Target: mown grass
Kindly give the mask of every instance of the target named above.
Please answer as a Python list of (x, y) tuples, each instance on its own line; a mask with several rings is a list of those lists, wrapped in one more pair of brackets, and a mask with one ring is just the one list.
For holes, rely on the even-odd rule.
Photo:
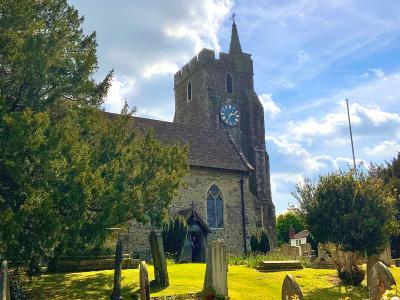
[[(306, 299), (325, 300), (338, 300), (347, 297), (351, 300), (368, 298), (367, 290), (364, 282), (362, 286), (357, 288), (346, 288), (340, 285), (335, 270), (317, 269), (307, 269), (292, 271), (272, 272), (264, 273), (240, 264), (240, 266), (229, 266), (228, 279), (229, 297), (234, 300), (238, 299), (253, 300), (263, 299), (276, 300), (281, 299), (281, 286), (285, 275), (289, 273), (294, 276), (301, 287)], [(109, 299), (112, 288), (113, 276), (113, 270), (101, 271), (44, 275), (32, 282), (29, 286), (30, 299), (52, 299), (56, 300), (73, 299)], [(203, 284), (205, 269), (205, 264), (174, 264), (168, 266), (170, 285), (167, 289), (152, 291), (151, 297), (159, 296), (182, 295), (181, 299), (187, 299), (183, 295), (200, 292)], [(123, 299), (132, 299), (137, 295), (139, 284), (139, 275), (138, 270), (123, 270), (122, 277)], [(396, 279), (400, 284), (400, 268), (391, 268)], [(153, 280), (153, 267), (149, 266), (150, 280)]]

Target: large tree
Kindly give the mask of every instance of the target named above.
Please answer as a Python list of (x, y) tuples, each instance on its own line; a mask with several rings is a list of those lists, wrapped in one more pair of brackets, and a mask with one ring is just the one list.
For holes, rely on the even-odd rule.
[(294, 211), (289, 211), (279, 215), (277, 218), (277, 223), (278, 243), (281, 245), (289, 242), (289, 233), (290, 229), (292, 229), (297, 233), (305, 229), (306, 229), (304, 222), (299, 214)]
[(108, 227), (132, 219), (160, 224), (168, 205), (182, 184), (182, 179), (187, 170), (187, 149), (178, 145), (162, 146), (151, 134), (137, 135), (133, 129), (132, 111), (126, 106), (120, 116), (105, 114), (101, 108), (111, 77), (111, 72), (99, 85), (91, 78), (97, 67), (95, 33), (85, 37), (81, 29), (82, 18), (65, 0), (19, 1), (2, 0), (0, 4), (0, 219), (0, 254), (15, 262), (22, 262), (34, 269), (39, 260), (73, 252), (77, 249), (99, 245), (104, 241)]
[[(369, 175), (373, 177), (380, 178), (384, 183), (395, 198), (396, 200), (396, 218), (397, 222), (400, 222), (400, 152), (398, 152), (397, 156), (393, 158), (389, 163), (388, 161), (385, 165), (371, 164), (369, 171)], [(396, 232), (391, 238), (392, 251), (396, 257), (400, 257), (400, 237), (399, 232)]]
[(324, 243), (332, 243), (342, 250), (354, 253), (347, 262), (343, 265), (338, 261), (339, 274), (343, 274), (342, 269), (350, 274), (358, 270), (356, 266), (357, 256), (369, 256), (380, 253), (388, 242), (391, 234), (396, 227), (394, 215), (394, 198), (379, 178), (364, 175), (360, 173), (338, 171), (319, 178), (319, 182), (315, 184), (307, 180), (301, 185), (297, 185), (295, 196), (299, 203), (298, 212), (302, 214), (308, 229), (317, 241)]

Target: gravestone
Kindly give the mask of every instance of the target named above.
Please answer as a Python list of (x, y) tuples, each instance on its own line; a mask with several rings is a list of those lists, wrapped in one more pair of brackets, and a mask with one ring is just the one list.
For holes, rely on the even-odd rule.
[(8, 278), (8, 267), (7, 262), (5, 259), (2, 263), (2, 271), (0, 283), (0, 292), (1, 300), (10, 300), (10, 290)]
[(291, 275), (286, 275), (282, 285), (282, 300), (290, 300), (294, 299), (303, 300), (303, 295), (301, 290), (299, 286), (295, 280)]
[(379, 262), (379, 256), (377, 255), (371, 255), (368, 257), (367, 264), (367, 286), (369, 286), (370, 280), (370, 276), (372, 273), (371, 271), (373, 266), (378, 262)]
[(140, 264), (139, 268), (140, 290), (140, 300), (150, 300), (150, 287), (148, 275), (147, 265), (145, 261), (141, 261)]
[(118, 239), (118, 241), (116, 245), (115, 262), (114, 277), (114, 284), (112, 294), (110, 297), (111, 300), (121, 300), (123, 299), (121, 295), (121, 283), (122, 263), (122, 257), (123, 259), (122, 250), (122, 243), (121, 239)]
[(311, 254), (311, 250), (312, 250), (311, 244), (307, 243), (306, 244), (302, 244), (300, 247), (301, 252), (301, 256), (309, 256)]
[(385, 264), (386, 266), (390, 267), (393, 263), (391, 255), (391, 248), (390, 244), (387, 244), (383, 251), (381, 252), (379, 256), (379, 260)]
[(369, 292), (370, 300), (381, 300), (383, 295), (387, 290), (391, 290), (393, 285), (396, 285), (396, 282), (392, 274), (388, 268), (382, 262), (378, 262), (371, 268), (369, 278), (370, 279), (369, 286)]
[(162, 240), (160, 236), (153, 230), (150, 234), (149, 238), (150, 242), (151, 253), (154, 266), (154, 275), (157, 286), (162, 287), (169, 287), (169, 280), (166, 263)]
[(228, 297), (227, 278), (227, 267), (226, 248), (221, 240), (217, 240), (210, 243), (208, 247), (208, 253), (205, 278), (203, 289), (203, 293), (208, 293), (212, 290), (215, 294), (215, 296), (224, 297)]

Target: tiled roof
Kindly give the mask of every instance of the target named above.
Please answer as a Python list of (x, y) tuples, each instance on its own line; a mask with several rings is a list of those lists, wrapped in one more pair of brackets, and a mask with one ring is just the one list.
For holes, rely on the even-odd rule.
[[(155, 137), (163, 144), (174, 144), (178, 143), (189, 146), (189, 165), (193, 166), (248, 172), (254, 169), (247, 160), (245, 156), (239, 151), (226, 131), (212, 129), (199, 127), (194, 127), (175, 123), (137, 117), (132, 117), (133, 121), (133, 127), (143, 134), (153, 128)], [(111, 117), (116, 117), (116, 114), (106, 113)]]
[(178, 214), (184, 217), (187, 222), (189, 221), (189, 219), (193, 217), (194, 219), (194, 221), (198, 221), (198, 222), (201, 228), (202, 226), (203, 231), (207, 233), (211, 233), (211, 229), (208, 226), (202, 219), (195, 209), (191, 208), (192, 209), (187, 209), (179, 211)]
[(300, 232), (295, 234), (292, 238), (293, 239), (297, 239), (307, 237), (309, 236), (309, 232), (306, 230), (302, 230), (304, 231), (300, 231)]

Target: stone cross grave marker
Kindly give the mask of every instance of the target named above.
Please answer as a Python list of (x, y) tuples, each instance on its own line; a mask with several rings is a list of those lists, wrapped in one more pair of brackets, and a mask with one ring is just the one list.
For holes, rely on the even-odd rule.
[(303, 295), (301, 290), (299, 286), (295, 280), (291, 275), (286, 275), (282, 285), (282, 300), (295, 300), (293, 299), (300, 300), (304, 300)]
[(149, 238), (152, 258), (153, 259), (155, 279), (156, 284), (160, 287), (169, 287), (169, 280), (166, 263), (162, 240), (160, 236), (153, 230), (150, 234)]
[(0, 294), (1, 298), (0, 300), (10, 300), (10, 290), (8, 278), (8, 267), (7, 262), (5, 259), (2, 263), (1, 277), (0, 284)]
[(147, 265), (145, 261), (141, 261), (139, 267), (140, 290), (140, 300), (150, 300), (150, 287), (148, 275)]
[(382, 262), (378, 262), (370, 269), (369, 280), (370, 280), (369, 285), (369, 292), (370, 300), (381, 300), (383, 295), (387, 290), (391, 290), (393, 285), (396, 285), (396, 282), (392, 274), (388, 268)]
[(217, 240), (210, 243), (208, 247), (207, 261), (205, 278), (203, 290), (205, 292), (214, 291), (217, 296), (228, 297), (227, 278), (227, 267), (226, 248), (221, 240)]
[(121, 300), (123, 299), (121, 293), (121, 282), (122, 262), (122, 257), (123, 259), (122, 250), (122, 243), (121, 239), (118, 239), (118, 241), (116, 245), (115, 262), (114, 277), (114, 285), (113, 289), (112, 294), (110, 297), (111, 300)]

